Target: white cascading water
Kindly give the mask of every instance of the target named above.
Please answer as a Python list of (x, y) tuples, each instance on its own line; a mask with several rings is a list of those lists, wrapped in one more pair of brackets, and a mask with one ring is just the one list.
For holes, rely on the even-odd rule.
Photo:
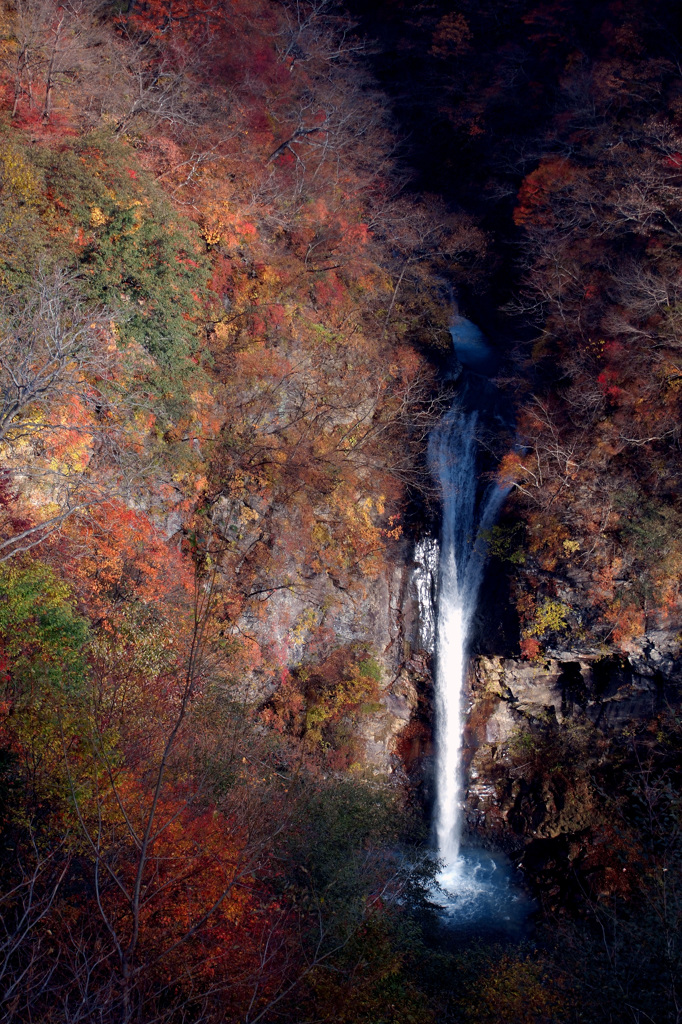
[[(442, 531), (440, 543), (427, 536), (416, 545), (414, 578), (420, 607), (420, 643), (435, 656), (435, 725), (436, 747), (434, 830), (441, 870), (430, 893), (433, 903), (442, 909), (443, 919), (457, 928), (504, 935), (521, 934), (531, 905), (514, 882), (509, 863), (499, 854), (462, 845), (463, 808), (465, 785), (462, 759), (465, 718), (464, 697), (469, 658), (470, 636), (485, 565), (487, 532), (492, 528), (510, 487), (502, 483), (494, 483), (482, 488), (478, 470), (477, 413), (465, 410), (457, 400), (429, 438), (429, 463), (442, 492)], [(485, 394), (484, 378), (495, 371), (495, 358), (479, 329), (467, 319), (455, 314), (450, 328), (457, 360), (466, 372), (463, 393), (471, 395), (481, 384), (480, 398)]]
[(456, 403), (431, 435), (429, 446), (430, 464), (442, 490), (443, 517), (439, 564), (438, 607), (436, 621), (436, 660), (435, 683), (436, 707), (436, 795), (434, 821), (438, 855), (444, 866), (440, 881), (445, 890), (461, 885), (464, 866), (460, 856), (464, 787), (463, 783), (462, 754), (464, 720), (463, 695), (467, 672), (470, 633), (485, 563), (485, 534), (493, 526), (508, 489), (498, 484), (491, 484), (481, 498), (477, 468), (476, 412), (463, 412)]

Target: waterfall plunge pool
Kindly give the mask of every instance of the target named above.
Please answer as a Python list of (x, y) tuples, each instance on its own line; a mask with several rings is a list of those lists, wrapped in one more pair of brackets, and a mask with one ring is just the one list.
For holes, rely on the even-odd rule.
[(536, 907), (522, 887), (513, 866), (504, 855), (479, 848), (462, 846), (454, 861), (439, 872), (430, 893), (430, 903), (438, 910), (441, 923), (447, 930), (461, 935), (495, 939), (522, 939), (527, 933), (528, 918)]

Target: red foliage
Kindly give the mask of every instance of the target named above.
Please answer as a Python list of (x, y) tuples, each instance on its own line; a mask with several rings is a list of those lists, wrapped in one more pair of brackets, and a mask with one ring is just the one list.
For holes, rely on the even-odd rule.
[(519, 190), (518, 202), (513, 214), (514, 222), (518, 227), (528, 224), (546, 227), (554, 223), (555, 219), (552, 204), (554, 194), (571, 186), (576, 176), (576, 171), (569, 161), (563, 158), (551, 158), (541, 161), (537, 169), (526, 176)]
[(535, 637), (524, 637), (520, 642), (520, 646), (522, 657), (527, 660), (534, 660), (538, 657), (542, 650), (541, 642)]

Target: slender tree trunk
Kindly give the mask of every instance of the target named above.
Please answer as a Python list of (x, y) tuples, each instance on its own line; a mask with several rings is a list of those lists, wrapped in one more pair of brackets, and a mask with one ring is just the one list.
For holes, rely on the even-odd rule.
[(54, 87), (54, 75), (56, 59), (65, 15), (62, 13), (61, 17), (56, 27), (54, 41), (47, 70), (45, 90), (45, 99), (42, 119), (43, 123), (49, 123), (52, 103), (52, 95)]
[[(11, 117), (14, 118), (17, 113), (20, 100), (25, 93), (28, 96), (30, 108), (32, 98), (28, 51), (26, 45), (22, 50), (17, 60), (15, 81), (14, 86), (14, 99)], [(28, 86), (25, 90), (23, 85), (24, 75), (26, 75)]]
[(28, 105), (29, 109), (33, 109), (33, 83), (31, 66), (27, 54), (26, 65), (27, 91)]
[(384, 339), (389, 328), (392, 314), (397, 298), (399, 290), (408, 267), (411, 261), (410, 259), (406, 259), (403, 265), (394, 289), (387, 313), (382, 335), (382, 340)]

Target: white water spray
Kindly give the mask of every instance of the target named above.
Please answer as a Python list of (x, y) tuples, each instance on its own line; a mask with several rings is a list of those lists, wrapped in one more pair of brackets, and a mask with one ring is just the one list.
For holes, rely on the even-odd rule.
[(463, 691), (467, 673), (470, 632), (485, 564), (485, 534), (492, 526), (508, 491), (505, 487), (492, 483), (479, 501), (477, 463), (476, 412), (462, 412), (456, 403), (430, 436), (429, 451), (431, 466), (442, 490), (443, 514), (436, 628), (436, 797), (434, 823), (439, 857), (444, 863), (443, 883), (448, 887), (462, 876), (460, 849), (464, 787), (462, 765), (463, 726)]

